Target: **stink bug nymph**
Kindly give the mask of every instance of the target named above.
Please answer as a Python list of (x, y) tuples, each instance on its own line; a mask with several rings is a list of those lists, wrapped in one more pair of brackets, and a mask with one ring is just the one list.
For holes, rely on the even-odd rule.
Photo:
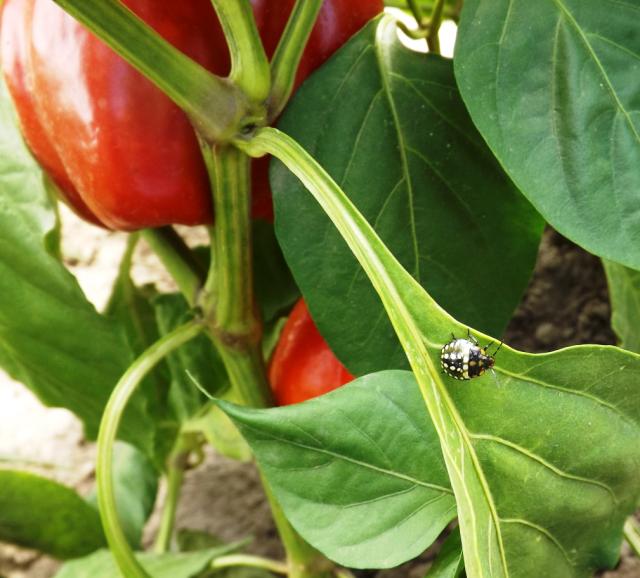
[(468, 333), (468, 339), (456, 338), (452, 333), (452, 340), (442, 348), (440, 358), (443, 372), (456, 379), (463, 380), (468, 380), (483, 375), (487, 369), (491, 369), (495, 362), (494, 358), (502, 344), (498, 348), (492, 355), (488, 353), (488, 349), (493, 342), (482, 348), (476, 339)]

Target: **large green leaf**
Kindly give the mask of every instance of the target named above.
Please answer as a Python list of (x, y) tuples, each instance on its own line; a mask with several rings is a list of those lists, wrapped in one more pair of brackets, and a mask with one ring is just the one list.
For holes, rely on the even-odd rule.
[(603, 260), (604, 269), (606, 273), (612, 310), (611, 324), (620, 341), (620, 345), (628, 350), (640, 353), (640, 272), (610, 261)]
[[(130, 362), (132, 354), (120, 325), (99, 315), (83, 294), (76, 280), (60, 263), (54, 241), (57, 237), (55, 212), (47, 194), (44, 176), (27, 151), (19, 133), (4, 84), (0, 82), (0, 227), (2, 234), (0, 250), (0, 361), (13, 376), (23, 382), (47, 405), (66, 407), (82, 419), (88, 436), (95, 437), (103, 408), (113, 387)], [(154, 428), (146, 413), (143, 399), (138, 396), (129, 409), (121, 429), (123, 437), (147, 448), (151, 448)]]
[(106, 545), (98, 511), (71, 489), (48, 479), (26, 472), (0, 469), (0, 540), (39, 550), (55, 557), (64, 559), (83, 556)]
[[(155, 578), (189, 578), (198, 576), (205, 570), (212, 559), (225, 554), (233, 550), (236, 546), (225, 546), (196, 552), (159, 554), (147, 553), (141, 553), (136, 556), (146, 571)], [(120, 578), (121, 575), (111, 553), (105, 549), (86, 557), (66, 563), (56, 575), (56, 578)]]
[(640, 124), (640, 3), (636, 0), (466, 0), (464, 6), (455, 59), (455, 71), (462, 95), (476, 125), (502, 164), (521, 190), (551, 224), (563, 234), (592, 252), (637, 269), (640, 265)]
[(221, 403), (221, 407), (231, 416), (251, 446), (261, 467), (289, 519), (305, 539), (333, 560), (351, 567), (392, 567), (418, 555), (430, 545), (455, 515), (455, 504), (433, 425), (425, 418), (423, 405), (413, 374), (402, 371), (386, 371), (364, 377), (322, 397), (300, 404), (264, 411)]
[[(448, 310), (468, 324), (496, 334), (501, 334), (521, 297), (533, 268), (543, 221), (511, 184), (474, 128), (456, 88), (451, 61), (409, 51), (398, 41), (395, 24), (387, 20), (380, 27), (375, 21), (363, 29), (299, 90), (280, 122), (280, 128), (298, 140), (338, 182), (404, 266)], [(406, 360), (373, 289), (331, 223), (298, 181), (279, 163), (273, 165), (271, 178), (276, 210), (276, 230), (288, 262), (318, 326), (343, 362), (356, 374), (406, 366)]]
[[(306, 185), (333, 221), (378, 292), (411, 365), (439, 439), (457, 505), (467, 575), (471, 577), (514, 578), (550, 575), (559, 578), (580, 578), (590, 575), (594, 568), (613, 565), (618, 558), (624, 520), (635, 509), (639, 498), (640, 450), (640, 356), (611, 346), (577, 346), (542, 355), (520, 353), (504, 345), (497, 358), (495, 371), (469, 382), (461, 382), (440, 373), (440, 352), (453, 333), (464, 336), (468, 328), (446, 313), (398, 262), (339, 187), (295, 141), (274, 128), (261, 129), (243, 148), (253, 155), (272, 154), (281, 159)], [(473, 332), (481, 342), (489, 337)]]

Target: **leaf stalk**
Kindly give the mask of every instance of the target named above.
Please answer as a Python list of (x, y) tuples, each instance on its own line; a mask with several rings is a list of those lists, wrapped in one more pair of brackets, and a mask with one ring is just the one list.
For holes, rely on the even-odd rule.
[(119, 426), (128, 403), (146, 375), (163, 359), (170, 353), (199, 334), (205, 328), (201, 321), (196, 319), (181, 326), (156, 342), (134, 361), (115, 387), (107, 404), (101, 421), (98, 438), (96, 471), (98, 504), (106, 538), (117, 564), (124, 576), (128, 578), (151, 578), (135, 557), (118, 518), (113, 481), (113, 449)]

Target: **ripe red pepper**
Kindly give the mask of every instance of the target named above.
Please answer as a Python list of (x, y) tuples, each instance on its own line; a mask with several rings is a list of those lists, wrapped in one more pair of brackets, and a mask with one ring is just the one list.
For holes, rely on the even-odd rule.
[(316, 327), (304, 302), (301, 298), (294, 308), (283, 329), (269, 366), (269, 378), (274, 396), (278, 405), (283, 406), (301, 402), (329, 392), (354, 379), (353, 377), (336, 357)]
[[(130, 230), (176, 223), (190, 225), (210, 223), (212, 219), (208, 179), (194, 133), (185, 115), (156, 87), (50, 0), (5, 0), (0, 25), (2, 68), (20, 118), (23, 134), (34, 155), (61, 190), (65, 200), (84, 218), (114, 229)], [(215, 74), (227, 75), (230, 65), (225, 40), (210, 0), (171, 1), (167, 0), (123, 0), (126, 5), (167, 40)], [(298, 84), (382, 8), (382, 0), (325, 0), (298, 71)], [(252, 0), (259, 30), (269, 55), (273, 53), (295, 0)], [(271, 218), (272, 211), (265, 159), (254, 171), (253, 216)]]

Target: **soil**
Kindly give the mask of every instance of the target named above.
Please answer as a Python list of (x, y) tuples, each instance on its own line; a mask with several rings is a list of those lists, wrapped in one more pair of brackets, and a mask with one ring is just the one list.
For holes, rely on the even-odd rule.
[[(504, 341), (517, 348), (532, 352), (542, 352), (577, 343), (616, 343), (609, 324), (610, 312), (606, 282), (600, 261), (549, 229), (543, 238), (536, 268), (529, 287), (504, 336)], [(177, 515), (177, 527), (204, 530), (226, 541), (253, 536), (249, 550), (253, 553), (281, 558), (282, 553), (255, 467), (223, 458), (209, 450), (204, 465), (187, 473)], [(0, 458), (9, 457), (27, 462), (44, 464), (47, 474), (86, 493), (93, 480), (94, 445), (83, 440), (82, 428), (74, 416), (65, 410), (45, 408), (22, 386), (0, 375)], [(105, 304), (124, 244), (124, 235), (91, 228), (65, 211), (65, 252), (68, 256), (67, 263), (98, 308)], [(0, 575), (9, 578), (47, 578), (54, 575), (58, 565), (56, 561), (28, 550), (0, 544)], [(162, 273), (162, 268), (142, 243), (137, 252), (134, 276), (138, 282), (160, 281), (163, 289), (171, 289), (171, 283)], [(422, 578), (436, 547), (415, 560), (392, 571), (357, 571), (358, 578)], [(640, 560), (633, 557), (625, 546), (618, 569), (601, 575), (607, 578), (640, 578)], [(145, 530), (145, 542), (150, 544), (158, 522), (157, 508)], [(165, 489), (161, 489), (158, 500), (159, 505)]]

